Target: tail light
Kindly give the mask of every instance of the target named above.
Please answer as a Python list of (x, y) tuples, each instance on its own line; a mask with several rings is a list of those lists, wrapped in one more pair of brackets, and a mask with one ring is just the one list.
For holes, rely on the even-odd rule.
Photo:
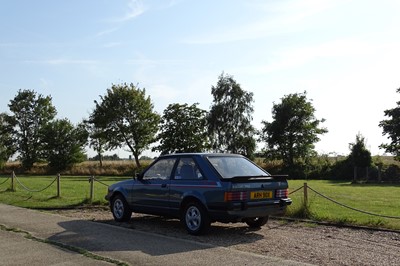
[(275, 197), (278, 198), (287, 198), (288, 196), (288, 189), (280, 189), (276, 190), (276, 192)]
[(247, 192), (240, 191), (237, 191), (233, 192), (225, 192), (224, 199), (224, 201), (234, 201), (247, 200)]

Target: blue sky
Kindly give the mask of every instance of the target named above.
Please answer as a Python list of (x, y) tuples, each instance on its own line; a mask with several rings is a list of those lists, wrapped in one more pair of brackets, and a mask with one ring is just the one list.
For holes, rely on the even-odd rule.
[(141, 0), (84, 0), (55, 1), (51, 0), (1, 0), (0, 19), (0, 112), (9, 112), (8, 104), (20, 89), (30, 89), (46, 96), (51, 95), (58, 112), (58, 118), (69, 118), (74, 124), (89, 116), (95, 101), (113, 84), (125, 82), (137, 84), (151, 96), (156, 111), (160, 113), (171, 103), (199, 103), (201, 108), (208, 110), (212, 102), (211, 89), (222, 72), (232, 75), (242, 88), (254, 93), (254, 127), (261, 129), (261, 120), (271, 121), (271, 106), (287, 94), (306, 91), (316, 110), (316, 118), (326, 118), (324, 125), (329, 131), (315, 147), (321, 153), (349, 154), (349, 146), (359, 132), (366, 138), (368, 147), (374, 155), (385, 153), (377, 147), (387, 141), (378, 125), (384, 118), (384, 110), (395, 107), (399, 97), (395, 90), (400, 86), (399, 64), (400, 60), (400, 1), (322, 0), (250, 0), (246, 1), (232, 0)]

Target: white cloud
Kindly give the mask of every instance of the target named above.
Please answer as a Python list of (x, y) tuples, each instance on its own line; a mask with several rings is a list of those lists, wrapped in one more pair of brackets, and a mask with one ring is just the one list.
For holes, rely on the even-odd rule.
[(118, 30), (119, 28), (120, 27), (115, 27), (110, 29), (104, 30), (102, 31), (97, 33), (95, 36), (97, 37), (101, 37), (112, 33)]
[(128, 21), (133, 19), (143, 14), (146, 10), (146, 9), (141, 0), (130, 0), (128, 4), (128, 9), (126, 13), (120, 17), (112, 19), (110, 20), (113, 22), (117, 22), (119, 23)]

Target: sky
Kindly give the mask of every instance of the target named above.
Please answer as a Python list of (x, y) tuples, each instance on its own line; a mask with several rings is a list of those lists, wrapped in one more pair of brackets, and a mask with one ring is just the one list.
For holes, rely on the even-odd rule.
[[(199, 103), (200, 108), (208, 111), (212, 103), (211, 87), (216, 85), (221, 73), (232, 75), (245, 91), (252, 92), (254, 101), (253, 125), (258, 129), (262, 128), (262, 121), (272, 122), (272, 106), (288, 94), (306, 92), (315, 109), (315, 118), (327, 120), (322, 124), (329, 132), (321, 136), (315, 148), (320, 154), (349, 155), (349, 143), (355, 143), (357, 133), (365, 137), (367, 147), (373, 155), (384, 155), (378, 145), (389, 142), (378, 125), (385, 118), (384, 111), (396, 107), (399, 96), (396, 90), (400, 85), (400, 1), (346, 0), (216, 0), (73, 0), (65, 1), (43, 0), (0, 0), (0, 112), (9, 112), (8, 104), (22, 88), (32, 90), (44, 96), (51, 96), (58, 113), (57, 118), (67, 118), (75, 124), (88, 117), (94, 107), (94, 101), (99, 99), (112, 84), (132, 83), (146, 89), (146, 94), (151, 97), (155, 111), (161, 115), (168, 105), (174, 103)], [(126, 152), (122, 150), (116, 153), (121, 157), (126, 156)]]

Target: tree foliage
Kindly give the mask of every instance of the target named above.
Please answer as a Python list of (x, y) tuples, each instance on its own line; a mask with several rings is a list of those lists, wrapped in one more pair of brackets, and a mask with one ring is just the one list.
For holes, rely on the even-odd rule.
[(320, 123), (324, 122), (324, 119), (319, 120), (314, 117), (315, 109), (311, 102), (307, 99), (306, 92), (286, 95), (281, 99), (281, 103), (273, 103), (272, 114), (273, 122), (262, 121), (263, 126), (261, 139), (266, 142), (265, 154), (267, 158), (274, 159), (281, 159), (286, 167), (293, 167), (296, 158), (306, 158), (314, 153), (314, 143), (319, 142), (319, 135), (328, 132), (326, 128), (320, 127)]
[(10, 116), (9, 116), (5, 113), (0, 113), (0, 169), (6, 161), (16, 152), (16, 148), (15, 143), (13, 137), (13, 126), (11, 122)]
[(218, 79), (217, 85), (212, 87), (213, 104), (207, 117), (209, 134), (212, 140), (212, 146), (214, 150), (221, 152), (239, 153), (249, 157), (253, 156), (256, 146), (256, 142), (254, 138), (256, 132), (255, 128), (251, 125), (253, 109), (253, 93), (244, 91), (238, 83), (234, 80), (232, 76), (222, 73)]
[(103, 165), (103, 154), (105, 150), (107, 144), (107, 140), (105, 134), (102, 130), (101, 128), (96, 127), (96, 125), (86, 120), (84, 123), (86, 130), (88, 134), (88, 145), (98, 154), (94, 157), (99, 161), (101, 168)]
[(352, 163), (354, 167), (367, 167), (371, 166), (372, 160), (371, 154), (369, 150), (366, 148), (365, 139), (361, 134), (357, 134), (355, 143), (350, 143), (349, 146), (350, 150), (349, 159)]
[(95, 101), (95, 108), (90, 116), (89, 120), (97, 128), (101, 129), (106, 140), (108, 149), (113, 149), (127, 146), (132, 153), (138, 166), (140, 166), (139, 157), (142, 152), (155, 140), (155, 135), (158, 130), (158, 124), (160, 120), (160, 116), (153, 110), (153, 105), (149, 96), (146, 97), (145, 89), (141, 89), (132, 84), (125, 84), (112, 85), (107, 91), (106, 95), (100, 96), (101, 102)]
[[(395, 155), (396, 160), (400, 160), (400, 101), (397, 101), (397, 107), (390, 109), (384, 111), (384, 115), (389, 119), (382, 120), (379, 124), (383, 131), (382, 135), (384, 136), (386, 135), (390, 138), (390, 143), (386, 144), (381, 144), (379, 147), (385, 149), (386, 152)], [(400, 93), (400, 88), (397, 89), (397, 93)]]
[(49, 95), (45, 97), (32, 90), (19, 90), (15, 98), (11, 100), (9, 106), (10, 110), (13, 114), (11, 117), (12, 122), (15, 126), (15, 138), (18, 152), (24, 168), (29, 169), (31, 168), (33, 164), (43, 158), (43, 154), (42, 129), (52, 120), (53, 120), (56, 114), (56, 109), (52, 104), (52, 99)]
[(67, 118), (50, 122), (43, 128), (43, 141), (45, 153), (45, 156), (51, 168), (57, 170), (64, 170), (76, 163), (83, 162), (86, 158), (84, 151), (84, 147), (86, 146), (88, 134), (83, 125), (78, 125), (76, 128)]
[(157, 138), (160, 142), (160, 144), (152, 150), (159, 150), (163, 154), (172, 153), (195, 152), (201, 152), (210, 148), (208, 137), (206, 115), (207, 112), (197, 107), (197, 103), (190, 106), (187, 104), (180, 105), (182, 104), (170, 104), (164, 111), (160, 125), (160, 131)]

